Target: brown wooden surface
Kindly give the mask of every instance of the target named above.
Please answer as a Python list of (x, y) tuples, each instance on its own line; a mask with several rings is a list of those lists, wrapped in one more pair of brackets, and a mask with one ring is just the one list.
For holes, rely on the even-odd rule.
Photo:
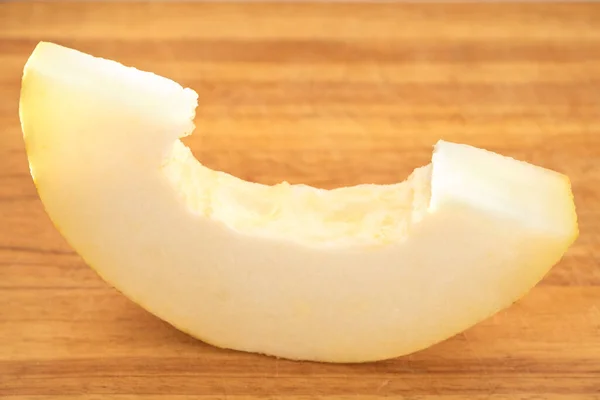
[[(600, 5), (474, 5), (273, 5), (41, 3), (0, 3), (0, 397), (11, 399), (187, 399), (197, 395), (204, 399), (372, 399), (387, 396), (410, 399), (600, 399)], [(404, 179), (413, 168), (428, 163), (433, 143), (440, 138), (470, 143), (561, 171), (571, 176), (580, 218), (581, 237), (564, 259), (523, 301), (469, 330), (427, 350), (399, 359), (364, 365), (328, 365), (292, 362), (216, 349), (192, 339), (146, 313), (101, 281), (63, 241), (44, 213), (29, 176), (17, 113), (20, 77), (25, 60), (38, 40), (49, 40), (160, 73), (196, 89), (200, 97), (196, 134), (187, 141), (207, 165), (253, 180), (272, 184), (281, 180), (331, 187), (367, 182), (388, 183)]]

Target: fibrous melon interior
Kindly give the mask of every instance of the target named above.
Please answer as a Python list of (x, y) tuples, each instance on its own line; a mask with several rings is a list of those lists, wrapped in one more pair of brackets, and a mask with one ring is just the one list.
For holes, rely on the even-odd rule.
[(399, 241), (408, 234), (411, 224), (418, 222), (427, 211), (430, 194), (431, 165), (416, 169), (405, 182), (388, 185), (364, 184), (327, 190), (301, 184), (293, 185), (283, 182), (273, 186), (245, 181), (226, 173), (212, 170), (196, 160), (190, 150), (181, 141), (177, 141), (169, 158), (163, 167), (163, 171), (192, 210), (200, 215), (220, 221), (228, 226), (241, 232), (272, 237), (283, 237), (300, 242), (328, 243), (352, 241), (367, 245)]

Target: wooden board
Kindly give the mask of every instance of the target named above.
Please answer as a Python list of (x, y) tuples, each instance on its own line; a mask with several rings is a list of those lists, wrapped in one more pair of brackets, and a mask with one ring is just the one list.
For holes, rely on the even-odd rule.
[[(428, 4), (300, 4), (50, 3), (0, 2), (0, 397), (6, 399), (98, 399), (109, 400), (202, 398), (207, 399), (373, 399), (383, 397), (414, 399), (599, 399), (600, 391), (600, 5)], [(262, 183), (302, 182), (328, 188), (365, 182), (388, 183), (404, 179), (413, 168), (428, 163), (433, 143), (440, 138), (473, 144), (564, 172), (571, 177), (579, 213), (581, 237), (563, 260), (524, 300), (462, 334), (417, 354), (384, 362), (360, 365), (329, 365), (293, 362), (217, 349), (182, 334), (148, 314), (101, 281), (64, 242), (45, 215), (30, 178), (18, 120), (19, 81), (25, 60), (39, 39), (56, 42), (162, 74), (197, 89), (200, 97), (196, 134), (188, 140), (196, 155), (211, 167)]]

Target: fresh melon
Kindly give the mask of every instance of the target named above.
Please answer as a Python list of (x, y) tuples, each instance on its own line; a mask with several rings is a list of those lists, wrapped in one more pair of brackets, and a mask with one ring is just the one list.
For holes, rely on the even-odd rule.
[(32, 177), (50, 219), (68, 242), (99, 275), (137, 304), (181, 330), (218, 347), (261, 353), (289, 359), (334, 362), (365, 362), (401, 356), (430, 346), (466, 329), (510, 305), (533, 288), (560, 259), (578, 235), (577, 219), (569, 178), (559, 173), (464, 144), (440, 141), (434, 146), (431, 164), (416, 169), (405, 182), (389, 185), (364, 184), (330, 190), (284, 183), (271, 186), (246, 181), (205, 167), (179, 139), (193, 132), (197, 93), (168, 79), (44, 41), (38, 45), (25, 65), (20, 103), (20, 117)]

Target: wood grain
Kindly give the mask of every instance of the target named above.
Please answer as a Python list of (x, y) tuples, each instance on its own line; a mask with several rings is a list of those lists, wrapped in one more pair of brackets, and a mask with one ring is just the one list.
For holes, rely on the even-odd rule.
[[(600, 395), (600, 5), (590, 4), (323, 4), (63, 3), (0, 2), (0, 381), (1, 399), (239, 399), (374, 399), (386, 397), (426, 400), (449, 399), (599, 399)], [(557, 267), (522, 301), (471, 329), (430, 349), (399, 359), (363, 365), (329, 365), (293, 362), (217, 349), (187, 337), (148, 314), (103, 283), (64, 242), (45, 215), (28, 173), (17, 110), (21, 72), (26, 59), (38, 40), (50, 40), (168, 76), (199, 91), (198, 130), (187, 142), (208, 166), (261, 182), (302, 182), (328, 188), (365, 182), (388, 183), (404, 179), (413, 168), (428, 162), (434, 142), (441, 138), (473, 144), (564, 172), (573, 180), (582, 236)]]

